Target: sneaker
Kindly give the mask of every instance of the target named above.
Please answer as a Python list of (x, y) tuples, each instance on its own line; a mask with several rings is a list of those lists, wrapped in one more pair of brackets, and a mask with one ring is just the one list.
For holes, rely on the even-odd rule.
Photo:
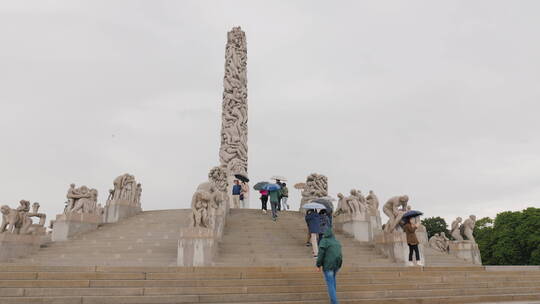
[(306, 244), (306, 247), (311, 247), (311, 243), (310, 242), (306, 242), (305, 246)]
[(263, 210), (265, 209), (262, 210), (263, 214), (267, 214), (267, 210)]
[(272, 220), (275, 221), (276, 221), (276, 217), (273, 217)]

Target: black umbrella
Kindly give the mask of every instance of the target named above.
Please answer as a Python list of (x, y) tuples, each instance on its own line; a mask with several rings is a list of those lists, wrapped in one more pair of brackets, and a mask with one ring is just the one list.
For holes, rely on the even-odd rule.
[(259, 191), (264, 189), (263, 188), (267, 185), (271, 183), (264, 181), (256, 183), (253, 187), (254, 189)]
[(407, 219), (409, 218), (418, 216), (423, 215), (423, 213), (419, 211), (415, 210), (409, 210), (411, 211), (407, 211), (402, 217), (402, 219)]
[(243, 182), (249, 182), (249, 178), (246, 176), (242, 174), (235, 174), (234, 177)]

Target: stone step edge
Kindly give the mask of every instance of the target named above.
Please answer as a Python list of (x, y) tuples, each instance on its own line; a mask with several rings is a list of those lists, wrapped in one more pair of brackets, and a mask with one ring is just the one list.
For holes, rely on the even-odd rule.
[[(343, 303), (380, 303), (383, 301), (387, 303), (420, 303), (424, 304), (435, 303), (481, 303), (477, 301), (480, 296), (484, 304), (492, 299), (498, 302), (505, 301), (540, 300), (540, 293), (522, 293), (519, 294), (476, 295), (450, 296), (416, 297), (402, 298), (404, 297), (385, 298), (344, 299), (339, 300)], [(163, 299), (177, 297), (173, 295), (148, 295), (144, 296), (68, 296), (62, 297), (54, 296), (50, 297), (46, 296), (38, 297), (9, 297), (12, 299), (23, 299), (31, 301), (38, 300), (31, 303), (42, 303), (43, 300), (59, 300), (68, 299), (79, 300), (84, 304), (84, 299), (93, 300), (105, 298), (133, 298), (142, 299), (146, 298), (151, 299)], [(272, 304), (297, 303), (328, 303), (328, 300), (309, 300), (301, 301), (287, 300), (285, 301), (277, 301), (241, 302), (226, 302), (230, 303), (255, 304), (260, 303)], [(193, 301), (192, 303), (209, 304), (218, 302), (207, 302)], [(199, 296), (185, 295), (186, 298), (190, 297), (194, 300)], [(326, 293), (321, 293), (322, 296), (326, 296)], [(451, 299), (451, 302), (446, 301)]]

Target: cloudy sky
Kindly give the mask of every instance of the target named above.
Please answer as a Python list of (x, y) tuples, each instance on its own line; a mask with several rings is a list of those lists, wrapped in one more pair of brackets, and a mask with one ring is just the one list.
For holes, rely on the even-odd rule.
[[(330, 193), (347, 192), (352, 188), (375, 191), (382, 201), (399, 194), (409, 194), (413, 208), (424, 211), (427, 216), (493, 216), (498, 212), (540, 205), (540, 62), (539, 1), (195, 1), (1, 1), (0, 6), (0, 141), (0, 203), (15, 207), (20, 199), (40, 202), (50, 218), (63, 209), (66, 191), (71, 182), (98, 188), (103, 203), (114, 177), (130, 171), (143, 183), (143, 209), (187, 208), (196, 185), (205, 180), (209, 168), (218, 163), (220, 113), (226, 32), (238, 24), (246, 31), (248, 46), (249, 140), (249, 169), (252, 180), (263, 180), (274, 174), (286, 175), (293, 185), (314, 171), (329, 176)], [(292, 206), (299, 206), (299, 192), (291, 190)], [(251, 207), (259, 207), (258, 201), (252, 198)]]

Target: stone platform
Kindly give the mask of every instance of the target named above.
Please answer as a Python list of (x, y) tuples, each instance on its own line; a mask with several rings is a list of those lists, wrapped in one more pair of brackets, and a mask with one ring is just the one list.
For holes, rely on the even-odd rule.
[[(138, 267), (74, 266), (63, 267), (55, 266), (0, 266), (0, 304), (25, 303), (93, 304), (176, 303), (246, 303), (319, 304), (328, 303), (323, 277), (312, 267)], [(540, 270), (526, 271), (489, 271), (484, 267), (346, 267), (338, 274), (338, 295), (341, 303), (385, 304), (404, 303), (438, 304), (447, 303), (504, 303), (514, 301), (529, 303), (540, 300)]]

